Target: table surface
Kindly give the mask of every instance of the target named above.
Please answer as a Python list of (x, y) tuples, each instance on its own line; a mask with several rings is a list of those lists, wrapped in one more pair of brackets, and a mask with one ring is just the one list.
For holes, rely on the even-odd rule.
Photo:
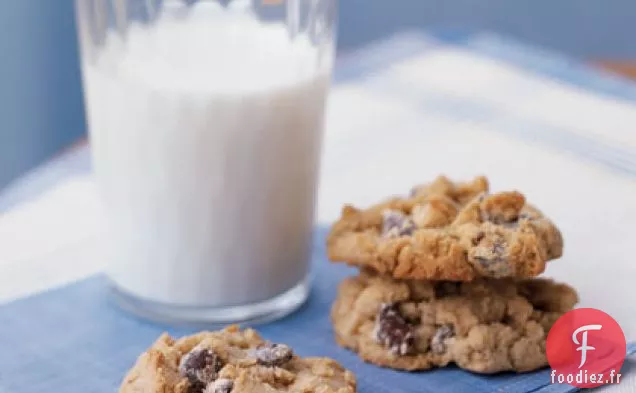
[[(413, 184), (430, 179), (442, 172), (460, 180), (481, 173), (490, 175), (493, 190), (518, 189), (558, 223), (566, 238), (566, 254), (561, 260), (552, 262), (545, 274), (576, 286), (581, 296), (581, 306), (601, 308), (619, 320), (629, 341), (636, 340), (636, 314), (630, 300), (635, 299), (632, 228), (636, 218), (636, 135), (630, 125), (636, 124), (636, 101), (591, 91), (530, 72), (522, 66), (458, 47), (430, 43), (427, 38), (407, 36), (394, 47), (418, 47), (416, 53), (396, 60), (363, 79), (343, 79), (333, 90), (329, 104), (316, 219), (324, 224), (333, 221), (345, 201), (366, 206), (388, 195), (406, 192)], [(30, 174), (0, 197), (0, 242), (0, 304), (83, 278), (102, 270), (97, 235), (103, 213), (91, 170), (88, 147), (81, 144)], [(610, 392), (636, 392), (636, 368), (630, 360), (626, 367), (632, 371), (620, 385), (604, 387)], [(473, 44), (483, 49), (487, 39), (482, 37)], [(369, 53), (381, 53), (382, 46)]]

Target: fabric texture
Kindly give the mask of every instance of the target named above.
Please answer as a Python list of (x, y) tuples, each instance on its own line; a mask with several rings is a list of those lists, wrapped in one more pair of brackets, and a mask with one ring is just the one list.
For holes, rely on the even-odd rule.
[[(133, 364), (136, 359), (164, 330), (175, 336), (187, 335), (196, 330), (188, 328), (172, 328), (142, 321), (120, 310), (111, 302), (106, 281), (102, 276), (96, 276), (68, 286), (7, 304), (0, 308), (0, 334), (2, 345), (0, 352), (0, 393), (64, 392), (69, 393), (114, 393), (125, 373)], [(336, 359), (358, 376), (360, 393), (462, 393), (505, 392), (509, 393), (544, 392), (565, 393), (577, 390), (567, 385), (550, 385), (550, 370), (522, 374), (506, 374), (495, 376), (481, 376), (452, 367), (423, 372), (409, 373), (380, 368), (364, 363), (354, 354), (336, 345), (329, 319), (330, 307), (334, 299), (338, 283), (344, 278), (355, 273), (354, 269), (330, 263), (326, 260), (324, 245), (326, 230), (320, 227), (316, 232), (314, 249), (312, 257), (313, 285), (310, 299), (299, 311), (280, 321), (256, 327), (266, 339), (289, 344), (301, 356), (327, 356)], [(628, 346), (628, 353), (636, 352), (636, 344)]]

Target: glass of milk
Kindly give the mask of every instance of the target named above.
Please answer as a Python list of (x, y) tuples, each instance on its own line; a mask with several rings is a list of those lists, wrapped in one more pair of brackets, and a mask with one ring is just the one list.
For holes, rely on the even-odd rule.
[(270, 320), (288, 314), (304, 302), (309, 292), (309, 259), (316, 187), (321, 150), (325, 102), (329, 88), (334, 51), (335, 0), (76, 0), (86, 107), (94, 164), (106, 213), (104, 241), (108, 264), (107, 276), (119, 305), (140, 315), (161, 321), (220, 323)]

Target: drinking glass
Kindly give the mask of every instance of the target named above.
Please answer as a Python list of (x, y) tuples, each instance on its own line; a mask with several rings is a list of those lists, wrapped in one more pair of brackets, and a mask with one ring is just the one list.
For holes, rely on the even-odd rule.
[(108, 261), (106, 274), (114, 297), (121, 306), (142, 316), (162, 321), (220, 323), (270, 320), (290, 313), (306, 300), (309, 290), (309, 260), (317, 178), (321, 152), (324, 110), (334, 57), (336, 0), (231, 0), (76, 0), (85, 103), (94, 167), (105, 212), (103, 247)]

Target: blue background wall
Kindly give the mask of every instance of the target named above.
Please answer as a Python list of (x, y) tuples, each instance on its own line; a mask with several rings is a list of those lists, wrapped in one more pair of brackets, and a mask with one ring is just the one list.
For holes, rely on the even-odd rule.
[[(0, 187), (28, 169), (41, 162), (84, 134), (84, 121), (76, 43), (72, 0), (0, 0), (0, 140)], [(348, 0), (340, 0), (340, 50), (349, 50), (405, 28), (431, 28), (496, 31), (561, 51), (580, 58), (636, 59), (636, 0)]]
[(582, 58), (627, 58), (636, 59), (636, 0), (341, 0), (341, 36), (343, 46), (349, 47), (406, 27), (418, 27), (470, 30), (490, 30), (510, 35), (526, 41), (532, 42)]
[(84, 129), (84, 119), (76, 47), (73, 5), (71, 0), (0, 0), (0, 187), (14, 177), (47, 158), (82, 134)]

